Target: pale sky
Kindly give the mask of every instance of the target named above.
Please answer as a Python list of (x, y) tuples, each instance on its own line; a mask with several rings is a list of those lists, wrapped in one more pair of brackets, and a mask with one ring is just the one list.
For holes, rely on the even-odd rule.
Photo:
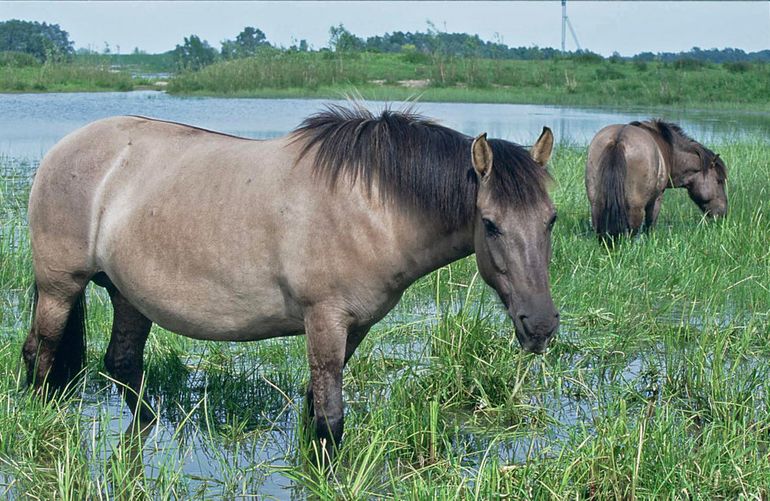
[[(60, 24), (77, 46), (103, 50), (105, 41), (125, 54), (137, 47), (151, 53), (169, 51), (186, 36), (196, 34), (219, 50), (221, 40), (234, 38), (246, 25), (262, 29), (271, 43), (288, 46), (304, 37), (315, 49), (328, 45), (330, 26), (342, 23), (354, 34), (364, 37), (395, 31), (426, 31), (428, 19), (441, 30), (477, 34), (484, 40), (500, 40), (510, 46), (561, 47), (561, 6), (559, 1), (537, 2), (268, 2), (15, 2), (0, 1), (0, 20), (19, 19)], [(608, 56), (615, 50), (625, 56), (641, 52), (682, 51), (697, 46), (703, 49), (732, 47), (751, 52), (770, 48), (770, 1), (744, 2), (610, 2), (568, 1), (568, 15), (582, 47)], [(568, 33), (567, 49), (577, 48)]]

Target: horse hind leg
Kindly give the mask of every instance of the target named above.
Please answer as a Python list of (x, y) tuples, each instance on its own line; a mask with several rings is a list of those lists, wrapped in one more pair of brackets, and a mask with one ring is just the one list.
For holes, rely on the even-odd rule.
[(46, 385), (51, 390), (62, 390), (83, 368), (85, 360), (85, 300), (84, 296), (85, 284), (73, 277), (69, 277), (54, 286), (48, 285), (40, 288), (36, 283), (32, 325), (22, 349), (22, 356), (26, 366), (28, 383), (39, 391)]
[(652, 202), (646, 207), (645, 224), (646, 231), (647, 230), (651, 229), (655, 224), (657, 220), (661, 205), (662, 201), (662, 194)]
[(113, 321), (111, 337), (104, 360), (107, 371), (118, 383), (119, 390), (122, 394), (134, 417), (134, 422), (151, 424), (155, 419), (155, 413), (143, 395), (143, 352), (151, 328), (152, 322), (135, 308), (112, 284), (108, 282), (107, 287), (113, 307)]

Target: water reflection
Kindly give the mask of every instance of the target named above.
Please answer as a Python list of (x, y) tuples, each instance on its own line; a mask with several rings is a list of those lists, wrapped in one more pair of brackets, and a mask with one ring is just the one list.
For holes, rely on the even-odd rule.
[[(94, 120), (109, 116), (127, 114), (144, 115), (182, 122), (251, 138), (268, 138), (280, 136), (297, 126), (304, 117), (321, 109), (325, 103), (342, 101), (310, 99), (244, 99), (189, 97), (174, 97), (158, 91), (138, 91), (133, 92), (22, 94), (0, 94), (0, 152), (19, 157), (41, 158), (48, 149), (66, 134)], [(417, 105), (418, 112), (438, 119), (444, 124), (470, 135), (486, 131), (490, 136), (507, 139), (523, 144), (532, 144), (545, 124), (553, 129), (558, 140), (576, 144), (586, 144), (600, 128), (608, 124), (625, 122), (657, 116), (679, 122), (691, 135), (705, 143), (749, 135), (767, 137), (770, 130), (770, 113), (757, 113), (730, 111), (659, 110), (636, 107), (613, 109), (574, 108), (540, 105), (446, 103), (426, 103)], [(372, 108), (381, 108), (384, 103), (370, 102)]]

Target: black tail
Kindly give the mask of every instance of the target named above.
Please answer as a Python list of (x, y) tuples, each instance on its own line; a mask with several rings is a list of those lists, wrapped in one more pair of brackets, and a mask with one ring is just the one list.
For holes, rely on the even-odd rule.
[[(85, 290), (78, 297), (71, 310), (54, 358), (54, 362), (47, 377), (47, 382), (52, 389), (62, 389), (80, 374), (85, 365), (86, 355), (86, 309)], [(34, 318), (37, 313), (38, 292), (36, 283), (33, 289), (32, 318), (34, 323)], [(28, 364), (28, 384), (33, 384), (35, 372), (34, 364)]]
[(595, 208), (598, 212), (596, 232), (602, 238), (614, 238), (629, 231), (630, 227), (625, 192), (625, 182), (627, 169), (623, 144), (616, 141), (607, 148), (599, 160), (600, 184), (598, 191), (599, 197)]

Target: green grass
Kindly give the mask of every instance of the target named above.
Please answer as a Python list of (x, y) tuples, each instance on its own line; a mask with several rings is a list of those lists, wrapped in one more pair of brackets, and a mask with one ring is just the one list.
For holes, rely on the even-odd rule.
[(98, 54), (76, 55), (71, 62), (51, 63), (40, 64), (33, 57), (19, 53), (0, 52), (0, 92), (84, 92), (107, 91), (129, 91), (142, 88), (152, 88), (154, 80), (141, 75), (148, 74), (170, 72), (174, 70), (170, 55), (166, 54), (148, 55), (149, 54), (102, 55)]
[(46, 64), (37, 66), (17, 67), (2, 67), (0, 74), (0, 92), (72, 92), (95, 91), (130, 91), (141, 85), (148, 85), (149, 81), (133, 79), (129, 73), (121, 71), (111, 71), (108, 66), (99, 66), (72, 64)]
[[(102, 371), (111, 313), (108, 299), (97, 287), (90, 290), (88, 373), (75, 397), (45, 404), (24, 391), (19, 370), (19, 351), (28, 327), (27, 293), (30, 282), (30, 255), (25, 219), (30, 164), (6, 158), (0, 160), (0, 333), (0, 369), (7, 377), (0, 379), (0, 493), (13, 498), (140, 499), (316, 496), (325, 499), (395, 498), (400, 499), (472, 499), (519, 498), (679, 499), (768, 498), (770, 482), (770, 406), (766, 383), (770, 378), (770, 239), (767, 143), (759, 140), (713, 145), (729, 166), (730, 215), (720, 222), (706, 222), (681, 189), (667, 192), (656, 230), (608, 250), (591, 234), (583, 181), (584, 147), (558, 146), (551, 166), (556, 182), (551, 193), (560, 213), (553, 236), (552, 290), (564, 324), (548, 355), (522, 354), (494, 293), (478, 278), (473, 258), (457, 262), (418, 281), (391, 314), (365, 340), (345, 372), (346, 436), (334, 474), (324, 476), (306, 460), (314, 454), (302, 437), (302, 394), (308, 377), (302, 337), (241, 344), (196, 342), (155, 328), (146, 352), (148, 389), (161, 416), (161, 424), (145, 438), (141, 459), (119, 437), (129, 417)], [(276, 483), (294, 487), (276, 491)]]
[(176, 67), (171, 52), (157, 54), (134, 53), (124, 54), (75, 54), (73, 61), (77, 64), (95, 66), (111, 66), (130, 71), (140, 73), (170, 73), (175, 71)]
[[(770, 92), (770, 64), (718, 64), (694, 62), (646, 63), (582, 60), (578, 58), (537, 61), (499, 60), (406, 54), (303, 52), (267, 50), (253, 57), (219, 62), (195, 72), (182, 72), (171, 77), (167, 90), (174, 94), (275, 98), (336, 98), (354, 92), (369, 100), (401, 100), (417, 96), (423, 101), (550, 104), (577, 106), (619, 106), (674, 107), (768, 110), (767, 96)], [(0, 92), (126, 91), (138, 88), (154, 88), (152, 79), (132, 78), (132, 74), (173, 73), (175, 68), (170, 54), (77, 55), (72, 63), (19, 66), (6, 62), (0, 73)]]
[[(197, 71), (179, 74), (170, 83), (168, 89), (171, 93), (249, 97), (336, 97), (353, 87), (368, 99), (398, 100), (418, 93), (424, 101), (560, 104), (586, 106), (627, 105), (744, 108), (749, 106), (767, 109), (767, 96), (770, 90), (770, 66), (763, 64), (741, 66), (739, 72), (734, 66), (704, 63), (693, 65), (671, 63), (589, 62), (573, 60), (524, 61), (425, 57), (416, 61), (403, 55), (364, 53), (357, 54), (268, 52), (250, 58), (217, 63)], [(428, 87), (405, 87), (407, 81), (419, 81)]]

